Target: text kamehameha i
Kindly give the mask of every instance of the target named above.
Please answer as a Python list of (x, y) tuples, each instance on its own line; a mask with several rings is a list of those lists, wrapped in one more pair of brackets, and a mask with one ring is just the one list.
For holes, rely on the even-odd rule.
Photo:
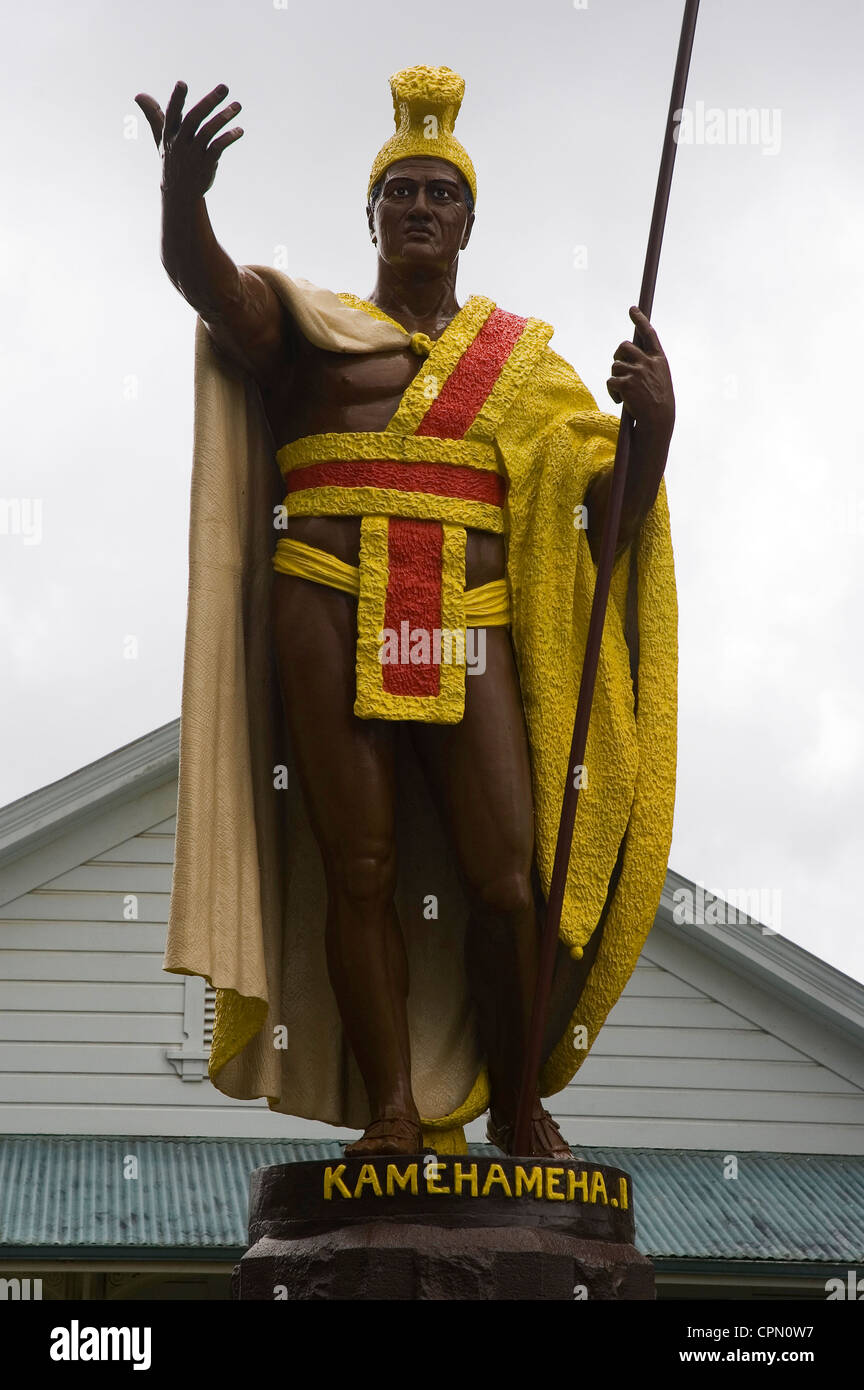
[(608, 1192), (604, 1172), (598, 1169), (577, 1169), (555, 1165), (513, 1166), (509, 1173), (502, 1165), (493, 1162), (483, 1175), (475, 1163), (438, 1159), (404, 1163), (388, 1162), (382, 1174), (381, 1167), (367, 1162), (349, 1176), (347, 1164), (326, 1165), (323, 1176), (323, 1196), (325, 1200), (393, 1197), (400, 1193), (416, 1196), (449, 1195), (480, 1199), (493, 1197), (520, 1198), (609, 1206), (627, 1211), (629, 1204), (628, 1181), (624, 1175), (617, 1178), (617, 1193)]

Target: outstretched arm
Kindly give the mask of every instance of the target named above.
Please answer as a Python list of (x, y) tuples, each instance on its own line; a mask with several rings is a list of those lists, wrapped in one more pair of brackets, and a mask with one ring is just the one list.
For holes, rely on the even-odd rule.
[(212, 185), (221, 153), (244, 134), (240, 126), (218, 134), (241, 109), (237, 101), (212, 115), (229, 90), (221, 84), (183, 115), (187, 84), (177, 82), (164, 114), (155, 99), (142, 92), (135, 99), (146, 117), (162, 157), (162, 262), (173, 284), (201, 317), (215, 343), (234, 361), (260, 379), (265, 379), (292, 354), (297, 340), (297, 327), (270, 286), (248, 267), (238, 267), (218, 243), (210, 223), (204, 195)]
[[(624, 493), (618, 547), (620, 551), (633, 541), (644, 518), (655, 501), (665, 467), (675, 419), (675, 401), (668, 363), (658, 338), (647, 317), (636, 307), (629, 312), (645, 348), (628, 341), (620, 344), (614, 356), (611, 376), (606, 383), (609, 393), (616, 405), (622, 403), (635, 420), (626, 485)], [(612, 471), (610, 467), (591, 482), (586, 497), (589, 545), (596, 562), (611, 488)]]

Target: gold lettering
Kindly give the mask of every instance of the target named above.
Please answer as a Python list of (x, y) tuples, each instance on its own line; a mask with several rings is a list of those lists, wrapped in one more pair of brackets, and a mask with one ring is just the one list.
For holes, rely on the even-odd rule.
[(498, 1164), (493, 1163), (490, 1167), (487, 1177), (482, 1189), (481, 1195), (485, 1197), (489, 1194), (491, 1189), (494, 1184), (500, 1185), (508, 1197), (512, 1197), (512, 1193), (506, 1175), (502, 1166)]
[(520, 1164), (515, 1167), (515, 1196), (521, 1196), (523, 1189), (527, 1193), (533, 1193), (535, 1198), (541, 1198), (543, 1194), (542, 1169), (538, 1166), (531, 1167), (530, 1176)]
[(578, 1176), (573, 1169), (567, 1169), (567, 1200), (571, 1201), (575, 1200), (577, 1188), (581, 1193), (581, 1201), (584, 1203), (588, 1201), (587, 1171), (583, 1170)]
[(465, 1172), (460, 1162), (454, 1162), (454, 1193), (458, 1195), (462, 1192), (463, 1182), (467, 1180), (471, 1196), (478, 1197), (478, 1184), (477, 1163), (472, 1163)]
[(386, 1194), (392, 1197), (395, 1193), (396, 1185), (403, 1191), (407, 1189), (415, 1196), (418, 1192), (418, 1166), (415, 1162), (408, 1165), (404, 1174), (400, 1174), (398, 1167), (394, 1164), (388, 1162), (386, 1174)]
[(372, 1164), (364, 1164), (361, 1168), (355, 1187), (354, 1194), (355, 1198), (360, 1196), (363, 1187), (367, 1185), (371, 1186), (373, 1191), (376, 1196), (382, 1196), (382, 1189), (375, 1169)]
[(342, 1180), (342, 1175), (345, 1171), (346, 1164), (340, 1164), (335, 1170), (329, 1166), (325, 1169), (324, 1180), (324, 1200), (332, 1200), (333, 1190), (335, 1187), (343, 1197), (350, 1198), (352, 1195)]
[(565, 1169), (562, 1167), (550, 1167), (545, 1170), (546, 1176), (546, 1186), (545, 1195), (547, 1200), (565, 1200), (565, 1194), (555, 1184), (558, 1180), (563, 1179)]
[(441, 1166), (440, 1159), (433, 1164), (430, 1164), (426, 1174), (426, 1187), (428, 1192), (435, 1194), (449, 1194), (451, 1190), (449, 1187), (439, 1186), (437, 1184), (444, 1175), (439, 1171)]
[(598, 1194), (602, 1194), (602, 1204), (607, 1205), (608, 1201), (603, 1174), (599, 1170), (595, 1170), (592, 1174), (591, 1187), (589, 1200), (592, 1204), (597, 1202)]
[(627, 1210), (629, 1205), (628, 1200), (627, 1180), (624, 1176), (619, 1179), (619, 1205), (622, 1210)]

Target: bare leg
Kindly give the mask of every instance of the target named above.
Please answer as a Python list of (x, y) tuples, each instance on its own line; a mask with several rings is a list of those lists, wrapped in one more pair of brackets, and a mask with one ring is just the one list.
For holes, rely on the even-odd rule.
[(359, 720), (354, 714), (356, 627), (356, 600), (336, 591), (295, 577), (276, 575), (273, 590), (273, 619), (280, 681), (287, 722), (310, 821), (323, 857), (328, 893), (326, 944), (329, 973), (344, 1027), (366, 1086), (373, 1121), (403, 1119), (386, 1131), (379, 1125), (362, 1152), (416, 1152), (420, 1146), (419, 1119), (410, 1086), (410, 1055), (406, 1003), (408, 984), (407, 959), (393, 900), (396, 877), (394, 794), (395, 730), (384, 721)]
[[(486, 669), (482, 675), (466, 675), (465, 718), (458, 725), (416, 725), (413, 738), (452, 840), (472, 910), (466, 949), (466, 964), (489, 1070), (493, 1122), (505, 1127), (514, 1123), (537, 969), (538, 935), (531, 876), (534, 847), (530, 757), (515, 663), (507, 629), (486, 629)], [(570, 1153), (556, 1128), (546, 1116), (538, 1100), (535, 1108), (534, 1147), (537, 1153)]]

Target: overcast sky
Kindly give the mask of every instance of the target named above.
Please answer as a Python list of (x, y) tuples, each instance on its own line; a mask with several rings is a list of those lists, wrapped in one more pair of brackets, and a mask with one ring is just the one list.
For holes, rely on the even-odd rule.
[[(243, 105), (244, 137), (224, 155), (208, 204), (218, 237), (237, 262), (271, 262), (284, 254), (289, 273), (368, 295), (374, 267), (362, 210), (370, 162), (393, 128), (388, 75), (413, 63), (446, 64), (464, 75), (468, 89), (457, 129), (478, 170), (477, 225), (460, 269), (459, 300), (474, 292), (555, 324), (554, 347), (574, 364), (604, 409), (611, 353), (630, 329), (626, 311), (637, 296), (683, 0), (435, 0), (434, 4), (211, 0), (63, 4), (46, 0), (5, 20), (4, 95), (15, 128), (2, 143), (5, 218), (0, 239), (3, 442), (0, 621), (3, 646), (1, 803), (22, 796), (178, 716), (185, 610), (194, 316), (169, 284), (158, 259), (159, 157), (132, 97), (143, 88), (165, 104), (174, 80), (185, 79), (194, 99), (222, 81)], [(779, 891), (773, 925), (814, 953), (864, 980), (859, 879), (864, 763), (861, 603), (864, 533), (858, 337), (863, 315), (860, 73), (864, 23), (858, 0), (703, 0), (688, 93), (694, 141), (680, 146), (653, 317), (675, 379), (679, 415), (667, 473), (680, 604), (679, 775), (671, 867), (719, 892)], [(759, 113), (742, 144), (734, 112)]]

